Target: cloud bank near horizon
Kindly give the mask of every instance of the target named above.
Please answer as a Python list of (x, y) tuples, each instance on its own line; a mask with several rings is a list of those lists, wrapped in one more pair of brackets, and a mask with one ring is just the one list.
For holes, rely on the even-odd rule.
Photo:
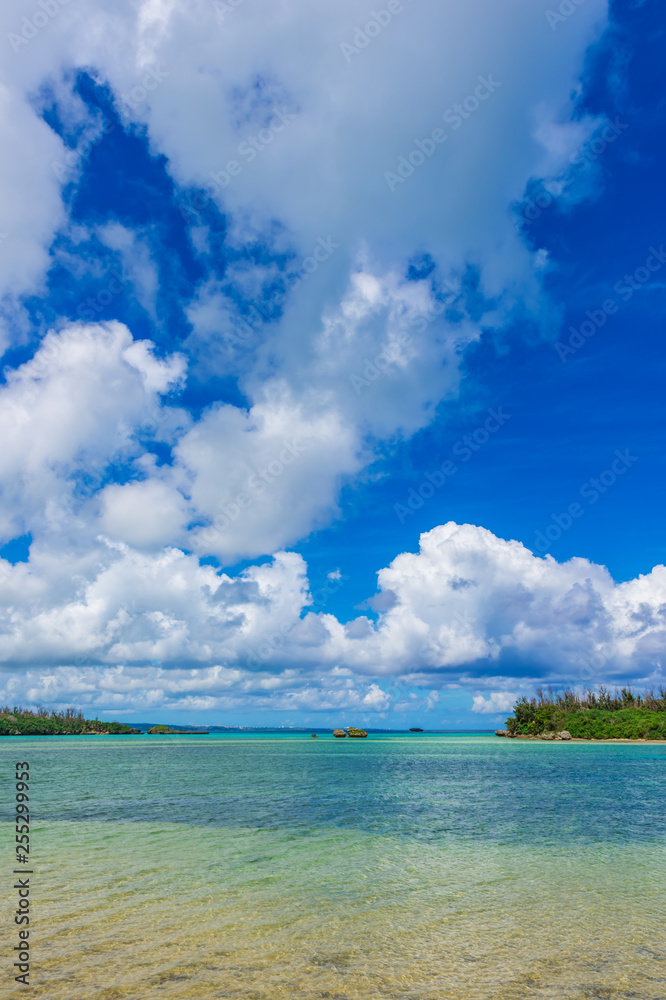
[[(577, 558), (561, 565), (550, 556), (535, 556), (519, 542), (500, 540), (484, 528), (448, 523), (422, 535), (419, 553), (402, 553), (378, 573), (377, 620), (362, 615), (345, 623), (313, 604), (304, 561), (297, 553), (279, 552), (270, 563), (249, 567), (233, 579), (175, 548), (150, 554), (102, 541), (94, 555), (97, 575), (62, 601), (59, 582), (63, 569), (38, 553), (34, 565), (42, 569), (42, 579), (31, 581), (30, 599), (14, 603), (5, 618), (0, 653), (3, 663), (25, 667), (27, 682), (17, 675), (5, 681), (2, 697), (10, 701), (21, 687), (32, 702), (79, 700), (88, 705), (127, 711), (153, 707), (231, 709), (255, 706), (316, 712), (349, 707), (382, 714), (397, 703), (390, 688), (407, 686), (423, 695), (460, 687), (494, 692), (474, 697), (473, 711), (484, 714), (505, 711), (518, 681), (524, 688), (544, 681), (561, 685), (590, 685), (615, 678), (649, 686), (661, 681), (666, 634), (666, 567), (660, 566), (639, 579), (616, 585), (605, 568)], [(21, 593), (30, 574), (25, 564), (3, 565), (5, 594)], [(345, 583), (334, 579), (333, 590)]]

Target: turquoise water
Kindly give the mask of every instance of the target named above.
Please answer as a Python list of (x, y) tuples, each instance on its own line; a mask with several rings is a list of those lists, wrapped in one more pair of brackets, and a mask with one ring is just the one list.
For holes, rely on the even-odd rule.
[[(35, 983), (48, 998), (218, 997), (449, 998), (666, 998), (666, 951), (663, 928), (666, 894), (666, 746), (517, 742), (482, 736), (374, 736), (362, 741), (283, 735), (13, 739), (0, 740), (1, 784), (9, 788), (14, 760), (31, 761), (35, 895)], [(13, 833), (3, 814), (3, 848)]]

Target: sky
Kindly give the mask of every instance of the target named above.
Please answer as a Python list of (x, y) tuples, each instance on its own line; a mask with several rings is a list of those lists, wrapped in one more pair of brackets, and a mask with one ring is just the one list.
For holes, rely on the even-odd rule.
[(539, 687), (657, 687), (666, 681), (666, 555), (663, 529), (664, 305), (666, 278), (662, 57), (666, 10), (651, 0), (564, 0), (551, 6), (510, 0), (394, 0), (371, 9), (356, 0), (327, 4), (302, 0), (18, 0), (1, 11), (0, 123), (6, 155), (0, 165), (0, 427), (0, 702), (78, 708), (99, 718), (203, 724), (488, 729), (502, 725), (516, 698)]

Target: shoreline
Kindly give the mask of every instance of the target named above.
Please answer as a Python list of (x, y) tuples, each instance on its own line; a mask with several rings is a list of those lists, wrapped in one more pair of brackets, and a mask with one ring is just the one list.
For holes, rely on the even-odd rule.
[(611, 738), (605, 739), (572, 737), (569, 739), (542, 740), (539, 736), (518, 735), (514, 737), (504, 737), (510, 742), (517, 740), (523, 740), (547, 743), (615, 743), (632, 744), (636, 743), (649, 744), (666, 744), (666, 739), (624, 738)]

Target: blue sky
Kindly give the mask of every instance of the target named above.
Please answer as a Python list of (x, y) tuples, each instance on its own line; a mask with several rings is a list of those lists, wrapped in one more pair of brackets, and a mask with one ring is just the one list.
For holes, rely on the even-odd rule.
[(541, 683), (658, 685), (663, 679), (666, 578), (663, 533), (663, 306), (666, 284), (660, 55), (666, 18), (656, 3), (601, 3), (524, 12), (517, 0), (503, 0), (479, 29), (480, 3), (403, 5), (381, 24), (352, 0), (316, 13), (302, 0), (258, 13), (248, 3), (230, 11), (202, 2), (65, 6), (32, 33), (32, 6), (8, 14), (5, 125), (19, 145), (16, 160), (0, 175), (3, 368), (0, 408), (8, 448), (0, 469), (3, 698), (13, 704), (77, 705), (107, 717), (235, 724), (332, 724), (480, 729), (502, 723), (514, 698)]

